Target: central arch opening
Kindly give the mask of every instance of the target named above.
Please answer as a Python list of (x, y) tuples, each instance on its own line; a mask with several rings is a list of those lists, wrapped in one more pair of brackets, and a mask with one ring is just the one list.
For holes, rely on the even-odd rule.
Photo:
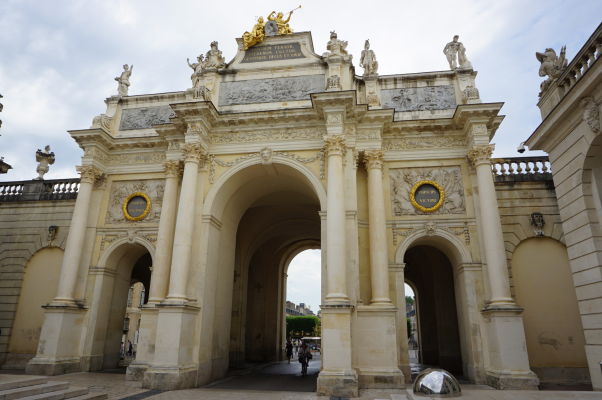
[[(275, 163), (248, 166), (229, 177), (222, 186), (214, 201), (218, 213), (214, 213), (222, 224), (219, 233), (220, 258), (218, 274), (225, 276), (228, 269), (232, 267), (232, 279), (228, 289), (226, 279), (220, 288), (230, 290), (230, 301), (226, 298), (227, 294), (218, 289), (217, 300), (225, 306), (220, 309), (230, 314), (228, 357), (227, 369), (235, 376), (241, 368), (255, 368), (252, 376), (238, 377), (223, 384), (219, 383), (215, 387), (235, 387), (241, 389), (262, 389), (262, 380), (271, 380), (264, 390), (274, 389), (274, 382), (280, 382), (284, 385), (280, 390), (298, 389), (302, 391), (312, 391), (316, 388), (300, 388), (285, 381), (300, 374), (301, 364), (296, 362), (297, 371), (288, 373), (274, 366), (286, 359), (286, 315), (287, 270), (292, 259), (304, 249), (321, 249), (321, 200), (316, 191), (316, 185), (307, 174), (292, 166)], [(268, 367), (257, 370), (257, 364), (273, 363)]]

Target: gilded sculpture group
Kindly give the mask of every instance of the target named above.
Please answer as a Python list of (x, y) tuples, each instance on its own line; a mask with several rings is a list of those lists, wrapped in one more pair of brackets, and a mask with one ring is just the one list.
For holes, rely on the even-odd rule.
[(251, 47), (262, 42), (266, 36), (274, 35), (276, 34), (281, 35), (292, 34), (293, 32), (288, 23), (293, 13), (296, 9), (289, 11), (287, 18), (284, 20), (284, 13), (272, 11), (267, 17), (267, 23), (262, 16), (258, 18), (257, 22), (250, 32), (245, 32), (242, 37), (243, 39), (244, 50), (247, 50)]

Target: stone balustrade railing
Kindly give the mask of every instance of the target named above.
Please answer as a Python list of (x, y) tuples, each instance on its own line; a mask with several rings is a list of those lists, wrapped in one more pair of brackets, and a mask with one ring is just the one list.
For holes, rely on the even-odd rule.
[(67, 179), (41, 180), (18, 181), (8, 182), (0, 182), (0, 202), (23, 201), (60, 200), (76, 199), (79, 188), (80, 178), (69, 178)]
[(600, 56), (602, 52), (602, 23), (592, 35), (576, 55), (566, 69), (558, 79), (558, 86), (560, 90), (560, 95), (564, 96), (570, 89), (586, 72)]
[(512, 182), (535, 181), (543, 181), (552, 180), (551, 166), (547, 156), (542, 156), (538, 157), (516, 157), (492, 159), (492, 171), (494, 175), (495, 182)]

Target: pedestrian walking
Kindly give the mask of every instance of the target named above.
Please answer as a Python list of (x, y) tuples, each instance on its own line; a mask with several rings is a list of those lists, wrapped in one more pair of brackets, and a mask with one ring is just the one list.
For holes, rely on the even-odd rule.
[(285, 350), (287, 358), (289, 365), (293, 354), (293, 345), (290, 338), (288, 338), (286, 343)]
[(312, 358), (312, 355), (309, 347), (306, 342), (302, 342), (301, 346), (298, 353), (298, 359), (302, 366), (302, 374), (303, 376), (307, 375), (307, 370), (309, 362)]

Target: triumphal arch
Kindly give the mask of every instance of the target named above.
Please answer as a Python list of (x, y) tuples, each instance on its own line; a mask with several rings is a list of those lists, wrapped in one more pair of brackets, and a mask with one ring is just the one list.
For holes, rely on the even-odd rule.
[[(400, 388), (410, 380), (404, 283), (410, 283), (419, 297), (422, 363), (443, 367), (471, 381), (501, 388), (535, 388), (539, 381), (532, 369), (544, 366), (547, 346), (578, 354), (528, 327), (515, 297), (532, 293), (517, 284), (545, 285), (517, 272), (511, 282), (508, 261), (524, 240), (539, 248), (521, 262), (533, 266), (543, 255), (565, 254), (553, 191), (544, 159), (518, 162), (536, 166), (515, 176), (506, 169), (492, 175), (492, 139), (503, 118), (500, 103), (482, 103), (475, 82), (476, 74), (457, 36), (444, 49), (451, 70), (379, 76), (377, 59), (367, 40), (359, 61), (363, 74), (355, 69), (345, 41), (332, 32), (329, 38), (319, 38), (323, 52), (317, 55), (310, 32), (293, 33), (283, 15), (274, 13), (237, 39), (239, 52), (227, 63), (216, 41), (192, 64), (192, 88), (168, 93), (128, 95), (133, 68), (127, 65), (118, 80), (120, 94), (106, 99), (107, 111), (94, 118), (91, 128), (68, 131), (85, 152), (79, 170), (81, 176), (68, 232), (59, 228), (58, 247), (64, 250), (54, 299), (46, 306), (37, 351), (26, 364), (29, 373), (48, 374), (109, 369), (117, 365), (128, 289), (133, 281), (142, 282), (146, 289), (139, 330), (136, 359), (128, 366), (127, 379), (142, 380), (145, 387), (164, 389), (195, 387), (223, 377), (229, 369), (248, 361), (268, 361), (282, 358), (287, 265), (296, 254), (310, 248), (322, 250), (322, 367), (318, 380), (318, 393), (340, 396), (356, 395), (360, 388)], [(549, 329), (575, 329), (572, 345), (582, 349), (582, 330), (578, 321)], [(574, 298), (560, 303), (555, 312), (567, 305), (577, 307)]]

